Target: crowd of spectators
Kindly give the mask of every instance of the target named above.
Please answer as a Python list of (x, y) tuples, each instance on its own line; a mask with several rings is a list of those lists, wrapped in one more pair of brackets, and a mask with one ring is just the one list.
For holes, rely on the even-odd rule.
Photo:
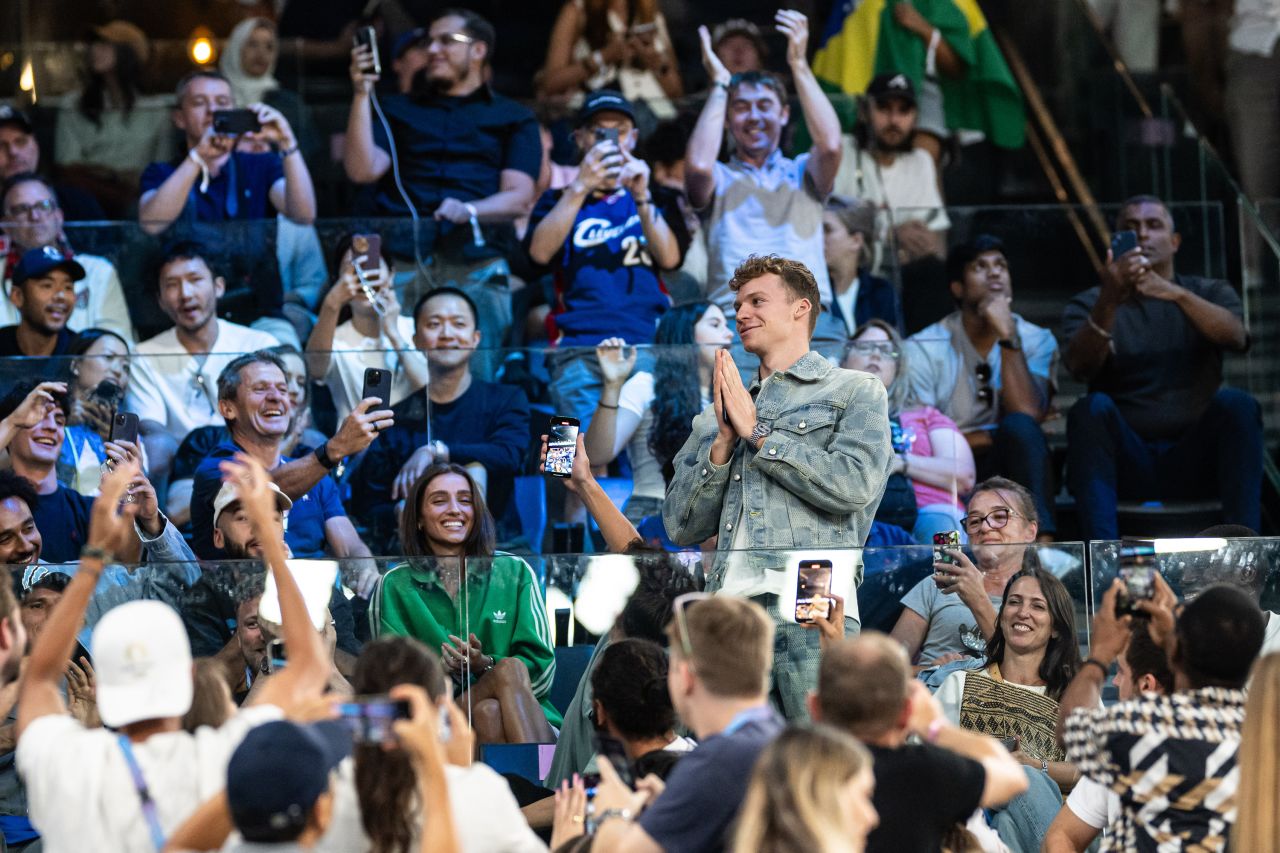
[[(701, 81), (655, 0), (567, 0), (558, 14), (527, 104), (500, 92), (495, 24), (473, 9), (330, 15), (291, 47), (344, 77), (345, 129), (325, 139), (310, 105), (276, 73), (285, 34), (308, 28), (249, 3), (211, 66), (190, 70), (164, 99), (143, 94), (148, 35), (124, 20), (91, 29), (83, 86), (44, 128), (20, 107), (0, 106), (4, 296), (0, 312), (0, 564), (16, 567), (0, 612), (0, 850), (412, 850), (1083, 851), (1101, 834), (1103, 850), (1268, 849), (1280, 844), (1275, 763), (1280, 617), (1263, 609), (1270, 565), (1253, 552), (1197, 577), (1182, 566), (1180, 600), (1158, 572), (1145, 599), (1118, 579), (1078, 625), (1086, 565), (1048, 546), (1067, 527), (1096, 544), (1121, 538), (1121, 501), (1217, 500), (1224, 528), (1205, 537), (1253, 538), (1262, 525), (1263, 423), (1257, 400), (1223, 384), (1224, 357), (1250, 347), (1234, 284), (1174, 270), (1181, 239), (1171, 206), (1151, 194), (1124, 199), (1113, 226), (1131, 236), (1047, 329), (1014, 311), (1010, 246), (993, 233), (953, 234), (942, 191), (948, 130), (937, 109), (937, 81), (905, 68), (872, 75), (848, 129), (812, 69), (811, 17), (781, 8), (766, 28), (743, 18), (697, 29)], [(581, 674), (562, 661), (541, 531), (548, 519), (590, 537), (577, 551), (610, 551), (585, 571), (632, 570)], [(893, 572), (868, 552), (805, 622), (789, 615), (797, 574), (778, 570), (799, 549), (826, 554), (884, 544), (905, 545)], [(888, 15), (927, 47), (929, 68), (963, 80), (966, 61), (908, 0)], [(570, 475), (546, 479), (550, 414), (579, 424)], [(74, 223), (109, 219), (128, 224), (121, 247), (105, 251)], [(550, 743), (532, 776), (487, 766)], [(865, 580), (891, 576), (889, 614), (863, 604)], [(1083, 395), (1060, 402), (1059, 351)], [(345, 182), (340, 206), (317, 187), (333, 171)], [(342, 213), (341, 234), (322, 240), (318, 216)], [(1103, 702), (1113, 664), (1118, 701)]]

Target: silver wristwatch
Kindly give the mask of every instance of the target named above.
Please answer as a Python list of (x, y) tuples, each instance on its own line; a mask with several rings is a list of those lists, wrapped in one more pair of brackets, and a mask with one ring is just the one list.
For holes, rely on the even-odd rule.
[(752, 431), (749, 439), (754, 447), (758, 447), (760, 443), (772, 432), (772, 427), (764, 422), (757, 421)]

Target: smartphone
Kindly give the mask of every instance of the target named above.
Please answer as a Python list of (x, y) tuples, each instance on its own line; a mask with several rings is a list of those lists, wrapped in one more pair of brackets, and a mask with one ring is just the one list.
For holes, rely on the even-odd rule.
[(92, 393), (92, 396), (101, 402), (114, 408), (124, 398), (124, 392), (122, 388), (110, 380), (102, 380)]
[(825, 618), (829, 613), (831, 602), (829, 598), (831, 581), (832, 567), (832, 560), (805, 560), (801, 559), (797, 574), (795, 620), (798, 624), (811, 623), (820, 618)]
[(357, 29), (354, 35), (355, 46), (368, 47), (371, 52), (371, 62), (363, 68), (364, 72), (381, 75), (380, 57), (378, 48), (376, 31), (371, 26), (364, 26)]
[(123, 441), (137, 444), (139, 429), (139, 417), (136, 413), (126, 412), (117, 412), (113, 417), (111, 426), (110, 439), (113, 443)]
[(351, 249), (354, 265), (367, 275), (376, 275), (380, 272), (381, 250), (381, 238), (379, 234), (372, 233), (370, 234), (353, 234), (351, 241)]
[(354, 741), (358, 743), (379, 744), (395, 740), (393, 724), (398, 720), (408, 719), (412, 716), (409, 704), (406, 700), (394, 700), (384, 695), (377, 696), (360, 696), (352, 697), (337, 705), (338, 717), (350, 730)]
[(1126, 614), (1145, 615), (1142, 611), (1136, 608), (1136, 603), (1143, 600), (1150, 600), (1154, 597), (1156, 569), (1154, 565), (1144, 564), (1137, 564), (1128, 566), (1122, 565), (1118, 572), (1120, 578), (1124, 583), (1124, 588), (1115, 601), (1117, 616), (1122, 616)]
[(593, 130), (595, 140), (597, 143), (605, 141), (609, 141), (618, 146), (620, 137), (620, 132), (618, 128), (614, 127), (598, 127)]
[(267, 651), (271, 671), (275, 672), (284, 668), (287, 663), (287, 653), (284, 639), (276, 639), (269, 642)]
[(592, 736), (597, 757), (597, 761), (607, 760), (618, 775), (622, 782), (630, 788), (634, 788), (635, 780), (631, 764), (623, 744), (620, 740), (596, 731)]
[(571, 477), (576, 453), (576, 444), (580, 423), (578, 419), (561, 416), (553, 416), (550, 420), (548, 436), (548, 446), (545, 470), (549, 475), (566, 478)]
[(933, 556), (934, 561), (958, 565), (958, 561), (954, 555), (950, 553), (949, 548), (958, 548), (961, 544), (959, 531), (952, 530), (933, 534), (933, 542), (935, 546)]
[(261, 124), (256, 113), (248, 109), (231, 109), (213, 111), (213, 132), (220, 135), (234, 136), (246, 133), (255, 133), (261, 130)]
[(1118, 259), (1122, 256), (1138, 247), (1138, 241), (1136, 232), (1129, 230), (1114, 233), (1111, 242), (1111, 248), (1113, 260)]
[(360, 400), (372, 397), (379, 398), (380, 406), (384, 408), (389, 405), (392, 376), (390, 370), (379, 368), (365, 368), (363, 383)]

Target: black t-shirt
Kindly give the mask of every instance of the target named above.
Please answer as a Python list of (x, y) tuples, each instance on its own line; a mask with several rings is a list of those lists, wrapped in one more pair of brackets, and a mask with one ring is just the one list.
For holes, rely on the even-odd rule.
[[(0, 327), (0, 357), (6, 357), (27, 356), (33, 358), (39, 357), (23, 352), (20, 347), (17, 337), (18, 324)], [(76, 336), (65, 327), (58, 332), (56, 344), (52, 356), (58, 356), (65, 355), (72, 341)], [(37, 372), (28, 375), (39, 376)]]
[(873, 768), (875, 780), (873, 804), (879, 815), (879, 825), (868, 836), (865, 853), (938, 853), (944, 835), (954, 824), (966, 821), (979, 806), (985, 782), (985, 771), (980, 763), (930, 744), (902, 745), (893, 749), (869, 745), (874, 761)]
[[(1138, 296), (1118, 307), (1112, 329), (1114, 351), (1090, 381), (1089, 391), (1105, 393), (1113, 399), (1128, 425), (1145, 440), (1177, 439), (1199, 419), (1222, 383), (1223, 350), (1203, 336), (1174, 302)], [(1228, 282), (1178, 274), (1174, 282), (1200, 297), (1227, 310), (1240, 319), (1243, 315), (1240, 299)], [(1070, 341), (1086, 321), (1101, 292), (1099, 286), (1076, 295), (1064, 310), (1061, 333), (1064, 341)]]

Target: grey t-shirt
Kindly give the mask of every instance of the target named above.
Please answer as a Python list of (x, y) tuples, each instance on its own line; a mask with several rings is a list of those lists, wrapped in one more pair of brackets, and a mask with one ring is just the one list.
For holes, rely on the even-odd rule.
[[(1089, 384), (1089, 391), (1105, 393), (1113, 399), (1129, 426), (1145, 440), (1177, 439), (1199, 419), (1222, 383), (1223, 351), (1200, 333), (1175, 303), (1153, 298), (1137, 296), (1118, 307), (1111, 332), (1115, 350)], [(1228, 282), (1191, 276), (1175, 275), (1175, 282), (1199, 297), (1229, 310), (1236, 317), (1243, 318), (1241, 301)], [(1101, 292), (1096, 286), (1074, 296), (1064, 311), (1061, 330), (1063, 341), (1070, 341), (1086, 321)]]
[[(902, 604), (926, 620), (929, 627), (917, 662), (924, 664), (950, 653), (972, 653), (962, 642), (962, 630), (977, 634), (977, 621), (970, 610), (956, 593), (941, 593), (931, 575), (923, 579), (902, 598)], [(994, 608), (998, 611), (1003, 597), (993, 594), (990, 599)]]

